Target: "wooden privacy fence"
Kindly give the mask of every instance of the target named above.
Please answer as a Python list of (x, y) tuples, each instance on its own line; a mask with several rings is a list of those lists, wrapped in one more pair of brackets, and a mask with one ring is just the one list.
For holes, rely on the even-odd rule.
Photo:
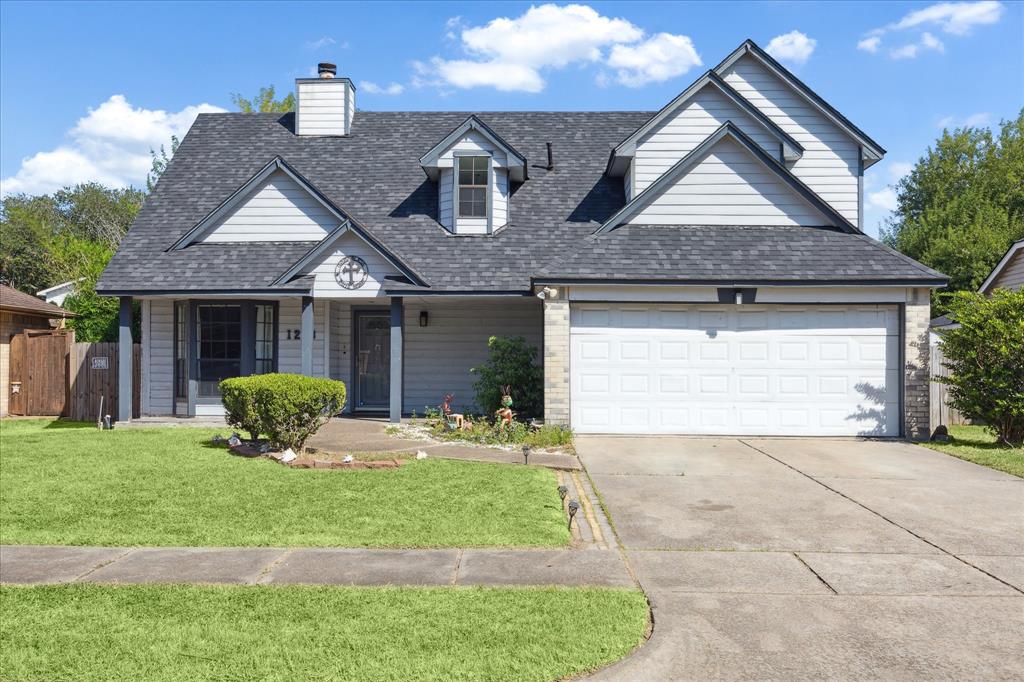
[[(97, 343), (75, 343), (70, 350), (68, 363), (69, 371), (67, 408), (63, 416), (80, 421), (94, 421), (101, 415), (110, 415), (116, 420), (118, 414), (119, 396), (119, 343), (101, 342)], [(133, 344), (132, 395), (133, 399), (132, 416), (137, 418), (140, 413), (140, 368), (141, 356), (140, 345)]]
[[(12, 385), (9, 406), (10, 414), (30, 416), (61, 416), (80, 421), (94, 421), (106, 413), (116, 417), (118, 410), (119, 343), (74, 343), (74, 332), (67, 330), (27, 330), (12, 337), (10, 349), (10, 380)], [(141, 358), (140, 346), (136, 343), (133, 347), (133, 418), (140, 414)]]
[(938, 344), (930, 345), (930, 364), (932, 381), (930, 387), (930, 422), (932, 430), (939, 425), (956, 425), (969, 423), (960, 413), (949, 405), (948, 385), (934, 381), (936, 377), (949, 376), (949, 370), (942, 364), (946, 361)]

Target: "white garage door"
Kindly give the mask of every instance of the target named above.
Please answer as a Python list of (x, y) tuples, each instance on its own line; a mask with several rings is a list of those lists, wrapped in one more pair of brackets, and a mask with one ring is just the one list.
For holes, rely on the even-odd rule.
[(854, 305), (805, 306), (738, 305), (580, 304), (571, 306), (571, 399), (572, 427), (581, 433), (634, 433), (760, 435), (899, 435), (899, 354), (898, 309), (894, 306)]

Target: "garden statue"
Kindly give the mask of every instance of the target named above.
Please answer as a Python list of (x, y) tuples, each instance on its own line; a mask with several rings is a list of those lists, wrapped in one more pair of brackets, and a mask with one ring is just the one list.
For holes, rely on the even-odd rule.
[(499, 420), (501, 426), (511, 426), (513, 415), (511, 408), (513, 402), (510, 393), (511, 393), (510, 386), (503, 386), (501, 400), (502, 407), (498, 409), (495, 413)]
[(454, 399), (454, 395), (449, 393), (444, 395), (441, 407), (442, 412), (445, 418), (448, 430), (467, 429), (472, 427), (467, 427), (468, 420), (465, 420), (464, 415), (452, 412), (451, 405)]

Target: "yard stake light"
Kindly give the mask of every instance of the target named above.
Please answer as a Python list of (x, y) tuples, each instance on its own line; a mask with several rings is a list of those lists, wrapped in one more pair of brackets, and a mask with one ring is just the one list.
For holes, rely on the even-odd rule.
[(571, 531), (572, 524), (573, 518), (577, 512), (580, 506), (578, 501), (574, 500), (570, 500), (569, 505), (568, 503), (569, 522), (568, 526)]
[(563, 502), (568, 492), (567, 486), (563, 485), (559, 485), (557, 489), (560, 496), (560, 498)]
[(524, 458), (524, 464), (528, 464), (528, 460), (530, 453), (530, 447), (527, 443), (522, 446), (522, 450)]

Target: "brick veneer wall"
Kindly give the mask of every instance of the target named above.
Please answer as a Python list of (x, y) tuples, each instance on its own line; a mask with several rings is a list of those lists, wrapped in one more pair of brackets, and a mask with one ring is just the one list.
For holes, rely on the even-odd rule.
[(904, 343), (904, 433), (907, 438), (916, 439), (927, 439), (930, 435), (930, 352), (929, 339), (930, 305), (930, 291), (926, 288), (908, 289), (903, 321)]
[(546, 423), (567, 425), (570, 419), (569, 402), (570, 378), (569, 374), (570, 336), (570, 311), (567, 292), (559, 291), (558, 297), (547, 296), (544, 300), (544, 418)]

